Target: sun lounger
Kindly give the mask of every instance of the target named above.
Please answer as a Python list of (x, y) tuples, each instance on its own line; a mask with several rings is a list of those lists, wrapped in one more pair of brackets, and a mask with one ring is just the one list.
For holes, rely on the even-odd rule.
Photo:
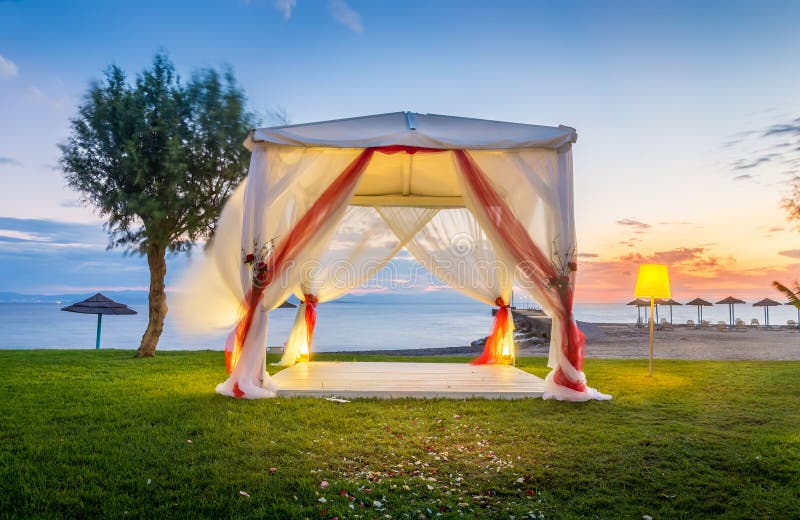
[(724, 321), (718, 321), (716, 325), (716, 328), (719, 330), (728, 330), (728, 324)]
[(758, 319), (755, 318), (751, 320), (751, 324), (749, 324), (753, 327), (758, 327), (760, 324)]
[(661, 321), (660, 326), (660, 330), (672, 330), (672, 325), (666, 318), (662, 318)]
[(747, 327), (744, 321), (744, 320), (737, 318), (735, 321), (734, 330), (741, 331), (746, 331)]
[(699, 327), (704, 328), (712, 326), (708, 320), (702, 320)]
[(694, 320), (687, 320), (686, 324), (688, 328), (689, 327), (694, 327), (696, 326)]
[(797, 328), (797, 322), (794, 321), (796, 320), (790, 320), (792, 319), (788, 320), (787, 319), (786, 326), (792, 328)]

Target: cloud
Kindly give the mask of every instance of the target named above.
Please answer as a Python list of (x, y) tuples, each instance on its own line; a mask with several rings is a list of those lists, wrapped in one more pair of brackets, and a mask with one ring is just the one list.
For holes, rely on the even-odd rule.
[(670, 250), (656, 252), (650, 255), (643, 255), (639, 253), (630, 253), (619, 257), (619, 261), (638, 264), (647, 263), (661, 263), (675, 266), (686, 272), (693, 273), (703, 276), (710, 276), (719, 269), (733, 263), (733, 259), (724, 259), (710, 254), (706, 247), (681, 247)]
[[(704, 245), (671, 249), (647, 254), (631, 253), (609, 260), (580, 260), (578, 266), (577, 297), (581, 302), (591, 302), (610, 301), (623, 302), (631, 299), (631, 291), (635, 284), (639, 263), (667, 263), (669, 267), (673, 296), (680, 301), (700, 296), (708, 300), (719, 299), (732, 294), (743, 299), (756, 301), (772, 291), (771, 284), (773, 280), (795, 280), (800, 269), (800, 263), (794, 263), (784, 266), (737, 267), (736, 259), (718, 255)], [(791, 258), (800, 258), (800, 249), (778, 253)]]
[(651, 227), (651, 225), (646, 223), (630, 219), (622, 219), (616, 221), (616, 224), (643, 230)]
[(742, 170), (754, 168), (771, 160), (772, 155), (768, 155), (752, 160), (741, 159), (735, 162), (733, 166), (733, 170)]
[(578, 258), (595, 258), (599, 257), (599, 255), (595, 253), (580, 253), (576, 256), (578, 256)]
[(352, 9), (345, 0), (328, 0), (328, 7), (330, 12), (335, 19), (352, 31), (356, 33), (363, 33), (363, 27), (359, 13)]
[[(40, 294), (51, 294), (69, 287), (71, 291), (105, 290), (114, 287), (147, 287), (149, 279), (146, 260), (138, 255), (127, 255), (121, 250), (106, 250), (108, 238), (100, 223), (88, 224), (35, 219), (21, 219), (0, 217), (0, 265), (4, 266), (0, 271), (0, 291)], [(181, 274), (187, 263), (185, 255), (167, 257), (169, 278), (168, 282)]]
[(767, 128), (763, 135), (764, 137), (779, 135), (800, 135), (800, 117), (794, 119), (791, 123), (777, 124), (772, 125)]
[[(731, 148), (736, 156), (729, 158), (729, 167), (735, 181), (756, 181), (757, 177), (748, 173), (756, 169), (766, 175), (774, 175), (780, 172), (785, 177), (794, 173), (800, 163), (800, 133), (800, 116), (779, 121), (754, 131), (743, 133), (732, 139), (728, 138), (722, 147)], [(783, 178), (783, 182), (791, 182)], [(761, 168), (768, 165), (770, 168)]]
[(283, 16), (284, 20), (288, 20), (291, 18), (292, 12), (296, 5), (296, 0), (274, 0), (273, 5)]
[(686, 248), (688, 247), (682, 247), (667, 251), (656, 252), (654, 256), (659, 260), (670, 263), (684, 262), (690, 260), (697, 260), (702, 254), (706, 252), (706, 249), (702, 247)]
[(13, 230), (0, 229), (0, 242), (48, 242), (50, 237), (37, 233)]
[(59, 206), (65, 208), (82, 208), (86, 205), (77, 200), (64, 200), (59, 203)]
[(15, 166), (22, 166), (22, 163), (17, 160), (13, 158), (4, 156), (0, 156), (0, 165)]
[(16, 64), (12, 61), (0, 55), (0, 77), (16, 77), (18, 74), (18, 68)]
[(27, 89), (26, 94), (27, 99), (36, 104), (44, 105), (48, 105), (53, 108), (60, 110), (65, 108), (68, 103), (68, 97), (64, 95), (56, 96), (50, 96), (36, 86), (32, 85)]
[[(697, 297), (715, 301), (731, 294), (743, 299), (755, 301), (774, 291), (771, 287), (772, 280), (784, 280), (789, 281), (796, 279), (800, 264), (795, 263), (782, 267), (772, 267), (766, 266), (754, 269), (737, 269), (732, 265), (718, 266), (710, 271), (714, 275), (685, 269), (682, 264), (669, 265), (673, 298), (682, 301)], [(591, 302), (610, 301), (621, 303), (629, 301), (636, 281), (637, 266), (634, 262), (606, 261), (578, 262), (577, 298), (581, 302)], [(726, 263), (726, 259), (717, 259), (718, 264)]]

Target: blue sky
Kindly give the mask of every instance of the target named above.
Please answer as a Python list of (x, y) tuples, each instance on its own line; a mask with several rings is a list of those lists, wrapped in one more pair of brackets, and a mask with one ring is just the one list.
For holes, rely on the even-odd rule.
[[(111, 62), (134, 74), (148, 65), (155, 51), (165, 48), (185, 77), (196, 67), (231, 64), (257, 113), (282, 107), (293, 123), (399, 110), (407, 110), (576, 127), (580, 135), (575, 150), (576, 208), (585, 300), (628, 294), (632, 266), (643, 259), (671, 260), (682, 275), (678, 286), (687, 291), (710, 290), (712, 279), (722, 290), (767, 291), (769, 277), (798, 278), (799, 236), (786, 222), (779, 203), (798, 167), (800, 102), (800, 2), (466, 2), (394, 2), (371, 0), (232, 0), (177, 2), (21, 1), (0, 1), (0, 229), (0, 291), (65, 292), (60, 288), (146, 287), (147, 278), (142, 259), (105, 251), (101, 221), (69, 191), (55, 166), (70, 118), (87, 86)], [(71, 262), (108, 269), (72, 271), (50, 279), (30, 256), (32, 247), (56, 270)], [(71, 242), (70, 234), (78, 224), (85, 225), (85, 238)], [(791, 127), (783, 134), (768, 134), (776, 124)], [(180, 271), (186, 260), (178, 260), (170, 273)], [(32, 241), (25, 233), (50, 237)]]

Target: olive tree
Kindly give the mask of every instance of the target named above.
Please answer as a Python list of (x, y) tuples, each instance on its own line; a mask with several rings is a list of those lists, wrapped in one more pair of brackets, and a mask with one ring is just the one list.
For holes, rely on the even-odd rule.
[(247, 172), (249, 153), (242, 145), (243, 138), (253, 125), (253, 117), (246, 109), (245, 96), (230, 70), (201, 69), (195, 72), (187, 83), (182, 83), (168, 57), (160, 52), (154, 58), (151, 66), (130, 83), (121, 67), (111, 65), (105, 72), (104, 79), (90, 85), (76, 115), (71, 121), (71, 133), (61, 148), (60, 166), (70, 186), (81, 193), (84, 202), (93, 205), (106, 221), (105, 226), (110, 235), (109, 248), (118, 247), (146, 256), (150, 273), (148, 324), (136, 356), (154, 356), (167, 312), (165, 288), (166, 254), (188, 251), (196, 242), (211, 239), (226, 198)]

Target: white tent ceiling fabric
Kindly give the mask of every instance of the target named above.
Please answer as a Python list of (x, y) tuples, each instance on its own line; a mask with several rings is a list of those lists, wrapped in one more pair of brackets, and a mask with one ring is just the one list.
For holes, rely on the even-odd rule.
[(575, 129), (565, 126), (554, 127), (494, 121), (470, 118), (408, 112), (391, 113), (312, 123), (257, 129), (252, 131), (245, 144), (249, 148), (260, 142), (304, 147), (361, 148), (399, 145), (443, 149), (495, 150), (521, 148), (540, 148), (555, 149), (576, 141), (577, 135)]
[[(476, 215), (474, 198), (464, 186), (453, 150), (467, 150), (541, 250), (561, 266), (574, 259), (575, 243), (573, 208), (571, 144), (577, 139), (574, 128), (549, 127), (400, 112), (352, 119), (254, 130), (245, 144), (253, 151), (248, 177), (229, 199), (206, 257), (192, 267), (182, 281), (176, 306), (180, 319), (188, 329), (199, 333), (222, 324), (233, 325), (251, 285), (251, 271), (241, 260), (242, 253), (269, 239), (282, 240), (342, 171), (368, 147), (409, 146), (443, 150), (374, 154), (352, 193), (345, 194), (346, 203), (314, 233), (314, 239), (264, 292), (261, 307), (245, 340), (240, 359), (227, 381), (216, 388), (219, 393), (233, 396), (235, 384), (249, 398), (274, 396), (264, 364), (267, 312), (281, 304), (290, 293), (315, 295), (322, 301), (332, 300), (361, 285), (405, 246), (422, 264), (451, 286), (483, 302), (509, 298), (516, 265)], [(577, 380), (586, 380), (581, 371), (571, 365), (561, 351), (561, 338), (552, 338), (548, 365)], [(548, 397), (571, 400), (607, 398), (589, 387), (585, 393), (572, 390), (548, 381)], [(549, 307), (549, 298), (523, 277), (516, 280), (553, 318), (554, 337), (558, 335), (557, 315)], [(348, 261), (354, 274), (346, 284), (331, 279), (331, 265)], [(493, 267), (470, 279), (463, 277), (464, 268), (491, 261)], [(304, 320), (297, 319), (290, 348), (296, 351)], [(460, 250), (456, 240), (470, 240), (468, 256)], [(305, 269), (311, 262), (318, 266), (312, 271)], [(291, 353), (283, 362), (291, 365)]]

